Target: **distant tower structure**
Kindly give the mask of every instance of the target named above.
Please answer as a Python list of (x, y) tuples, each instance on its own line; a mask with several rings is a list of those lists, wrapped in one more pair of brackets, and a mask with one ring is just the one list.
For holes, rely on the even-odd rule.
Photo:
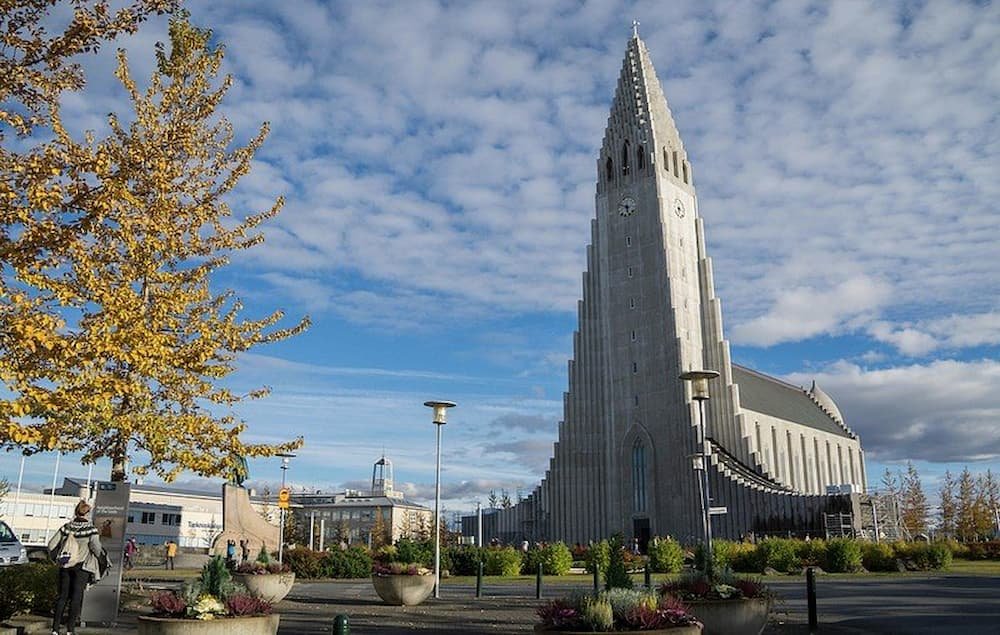
[(392, 462), (383, 454), (379, 460), (374, 463), (371, 487), (371, 496), (393, 497), (393, 471)]

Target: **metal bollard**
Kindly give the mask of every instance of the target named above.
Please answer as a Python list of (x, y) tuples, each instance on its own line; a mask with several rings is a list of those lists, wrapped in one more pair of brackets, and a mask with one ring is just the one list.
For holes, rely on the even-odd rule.
[(807, 597), (809, 632), (815, 632), (818, 628), (817, 606), (816, 597), (816, 592), (815, 571), (813, 567), (808, 567), (806, 571)]
[(644, 569), (644, 584), (647, 589), (652, 589), (651, 578), (651, 573), (650, 568), (648, 562)]
[(536, 584), (536, 599), (541, 599), (542, 595), (542, 584), (543, 566), (540, 562), (537, 567)]
[(350, 630), (348, 616), (343, 614), (338, 614), (335, 618), (333, 626), (333, 635), (350, 635)]
[(484, 565), (481, 560), (478, 564), (475, 597), (480, 599), (482, 596), (482, 582), (484, 569)]
[(594, 564), (593, 577), (593, 592), (595, 595), (599, 593), (599, 588), (600, 568), (599, 564), (595, 562)]

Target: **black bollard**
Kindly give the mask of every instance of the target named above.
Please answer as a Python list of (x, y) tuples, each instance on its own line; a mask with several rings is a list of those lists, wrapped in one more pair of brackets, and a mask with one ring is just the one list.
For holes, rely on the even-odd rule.
[(593, 577), (593, 592), (596, 596), (599, 592), (599, 586), (600, 568), (599, 564), (595, 562), (594, 564)]
[(650, 568), (648, 562), (644, 569), (644, 584), (647, 589), (652, 589), (651, 578), (651, 573)]
[(484, 568), (484, 564), (481, 560), (478, 564), (475, 598), (482, 598), (482, 581)]
[(542, 595), (542, 583), (543, 567), (542, 562), (538, 564), (536, 579), (536, 599), (541, 599)]
[(333, 635), (349, 635), (350, 631), (348, 616), (343, 614), (338, 614), (335, 618), (333, 626)]
[(806, 571), (807, 594), (808, 616), (809, 632), (815, 632), (818, 628), (817, 608), (816, 597), (815, 571), (813, 567), (808, 567)]

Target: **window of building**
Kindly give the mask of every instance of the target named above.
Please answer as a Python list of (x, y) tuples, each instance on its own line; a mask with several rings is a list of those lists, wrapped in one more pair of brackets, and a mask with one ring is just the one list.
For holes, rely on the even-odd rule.
[(646, 453), (644, 444), (638, 439), (634, 445), (632, 451), (632, 462), (633, 508), (635, 512), (642, 512), (646, 511)]
[(176, 513), (162, 513), (162, 524), (169, 526), (179, 526), (181, 523), (181, 515)]
[(130, 523), (134, 523), (134, 514), (130, 513), (127, 516), (127, 522)]
[(155, 512), (145, 512), (145, 511), (141, 513), (141, 517), (140, 524), (154, 524), (156, 515)]
[(637, 373), (638, 371), (637, 363), (633, 361), (632, 366), (632, 371), (633, 373)]
[(634, 395), (634, 405), (637, 406), (639, 405), (639, 397), (638, 395)]
[(626, 246), (631, 246), (632, 243), (631, 238), (630, 236), (626, 236)]
[(614, 177), (613, 164), (611, 157), (608, 157), (606, 161), (606, 177), (608, 181), (612, 181)]
[(637, 168), (640, 172), (645, 169), (645, 165), (644, 146), (640, 145), (637, 151)]
[(630, 171), (630, 151), (629, 142), (626, 140), (623, 145), (622, 154), (622, 175), (628, 175)]
[(631, 333), (631, 341), (634, 342), (637, 340), (637, 335), (635, 330), (632, 330)]
[(631, 309), (635, 309), (636, 304), (634, 298), (630, 298), (629, 301), (629, 308)]
[(633, 276), (633, 269), (630, 265), (627, 269), (627, 274), (628, 278), (632, 278)]

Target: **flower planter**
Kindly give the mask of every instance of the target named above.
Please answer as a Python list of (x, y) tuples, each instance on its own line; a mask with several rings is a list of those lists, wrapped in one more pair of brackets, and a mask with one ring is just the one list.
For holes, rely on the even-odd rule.
[(705, 625), (703, 631), (705, 635), (759, 635), (766, 625), (770, 607), (770, 601), (762, 598), (742, 599), (722, 600), (684, 600), (689, 612)]
[[(698, 625), (686, 625), (682, 626), (677, 626), (665, 629), (616, 631), (607, 631), (611, 633), (627, 633), (643, 635), (698, 635), (702, 633), (702, 627)], [(592, 635), (592, 631), (572, 631), (548, 629), (536, 624), (534, 628), (536, 633), (549, 633), (563, 635)]]
[(290, 591), (294, 583), (295, 577), (294, 571), (286, 573), (249, 574), (241, 573), (233, 573), (233, 580), (244, 586), (252, 594), (273, 603), (281, 601)]
[(434, 575), (372, 575), (372, 581), (376, 592), (383, 601), (391, 605), (413, 606), (422, 603), (433, 591), (435, 579)]
[(239, 617), (220, 617), (208, 620), (187, 619), (144, 616), (138, 616), (138, 635), (275, 635), (278, 629), (280, 616), (276, 614), (271, 615)]

